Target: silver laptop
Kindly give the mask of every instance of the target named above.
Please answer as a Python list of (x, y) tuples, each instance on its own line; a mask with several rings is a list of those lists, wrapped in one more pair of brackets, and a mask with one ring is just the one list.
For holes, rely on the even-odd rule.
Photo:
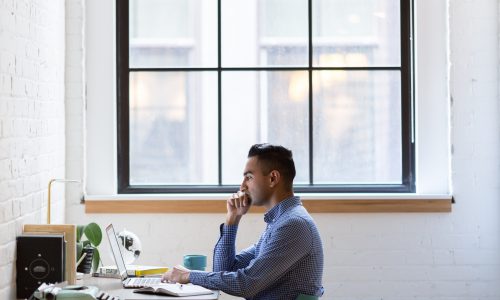
[(123, 287), (128, 288), (138, 288), (154, 284), (158, 284), (161, 283), (161, 278), (141, 277), (128, 277), (127, 271), (121, 251), (119, 246), (118, 241), (113, 225), (109, 224), (106, 228), (106, 232), (110, 245), (111, 250), (114, 258), (117, 269), (123, 284)]

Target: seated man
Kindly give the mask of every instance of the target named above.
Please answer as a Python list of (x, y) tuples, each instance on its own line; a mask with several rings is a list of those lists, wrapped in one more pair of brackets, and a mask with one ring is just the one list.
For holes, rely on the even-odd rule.
[[(302, 204), (299, 198), (293, 195), (293, 182), (296, 172), (291, 151), (281, 146), (266, 144), (258, 144), (251, 147), (244, 172), (240, 191), (227, 200), (227, 213), (225, 223), (220, 226), (221, 236), (215, 247), (213, 272), (190, 271), (174, 268), (163, 275), (163, 280), (181, 283), (191, 283), (249, 299), (296, 299), (299, 294), (318, 296), (323, 294), (322, 280), (323, 266), (323, 253), (321, 239), (315, 223)], [(257, 243), (237, 254), (235, 252), (235, 242), (239, 221), (247, 212), (251, 205), (264, 206), (267, 211), (264, 216), (267, 227)]]

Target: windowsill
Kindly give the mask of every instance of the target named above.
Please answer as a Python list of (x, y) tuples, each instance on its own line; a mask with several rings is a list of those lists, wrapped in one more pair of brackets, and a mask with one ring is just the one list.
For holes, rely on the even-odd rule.
[[(87, 105), (86, 175), (85, 180), (87, 190), (92, 191), (93, 195), (85, 197), (87, 201), (85, 208), (88, 213), (138, 213), (215, 212), (224, 213), (224, 200), (228, 195), (130, 195), (98, 196), (114, 194), (116, 190), (117, 159), (116, 118), (116, 59), (115, 55), (116, 45), (115, 32), (115, 18), (108, 18), (115, 13), (116, 5), (115, 1), (99, 1), (93, 0), (86, 3), (86, 14), (88, 18), (86, 30), (87, 50), (86, 73), (96, 75), (87, 77), (86, 87), (87, 93), (86, 97)], [(448, 52), (447, 42), (448, 30), (445, 23), (448, 13), (446, 1), (416, 1), (415, 6), (415, 130), (416, 150), (415, 148), (416, 175), (415, 179), (421, 191), (447, 191), (450, 187), (450, 160), (449, 73), (449, 64), (447, 60), (435, 60), (436, 56), (446, 56)], [(440, 211), (451, 211), (451, 195), (359, 194), (344, 195), (340, 194), (326, 195), (315, 194), (304, 196), (304, 205), (312, 212), (324, 207), (326, 212)], [(208, 206), (200, 208), (199, 204)]]
[[(445, 194), (303, 194), (297, 193), (302, 199), (305, 207), (312, 213), (336, 213), (395, 212), (451, 212), (453, 196)], [(118, 194), (114, 195), (85, 195), (85, 213), (224, 213), (227, 194)], [(255, 208), (250, 212), (263, 212), (263, 208)]]

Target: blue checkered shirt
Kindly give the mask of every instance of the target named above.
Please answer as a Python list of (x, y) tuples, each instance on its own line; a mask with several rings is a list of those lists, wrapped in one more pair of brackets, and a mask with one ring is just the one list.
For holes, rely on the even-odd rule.
[(221, 225), (221, 236), (214, 249), (214, 268), (213, 272), (192, 271), (189, 278), (192, 283), (212, 289), (220, 290), (226, 293), (248, 299), (296, 299), (299, 294), (319, 296), (323, 294), (322, 280), (323, 266), (323, 253), (321, 239), (315, 223), (302, 204), (299, 197), (291, 197), (281, 202), (268, 211), (264, 216), (267, 227), (257, 243), (236, 255), (235, 245), (237, 226), (231, 226)]

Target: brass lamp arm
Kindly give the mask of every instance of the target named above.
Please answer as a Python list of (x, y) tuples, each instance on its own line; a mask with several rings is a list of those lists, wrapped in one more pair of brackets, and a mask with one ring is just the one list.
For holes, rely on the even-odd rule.
[(71, 183), (79, 183), (81, 182), (77, 180), (67, 179), (51, 179), (48, 184), (48, 193), (47, 212), (47, 224), (50, 224), (51, 218), (51, 191), (52, 183), (56, 182)]

